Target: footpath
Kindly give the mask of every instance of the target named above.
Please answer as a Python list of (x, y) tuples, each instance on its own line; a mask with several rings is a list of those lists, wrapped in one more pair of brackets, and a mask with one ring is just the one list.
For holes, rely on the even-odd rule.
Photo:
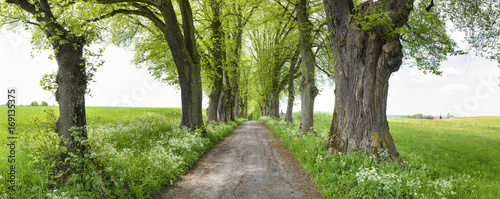
[(182, 176), (171, 186), (167, 186), (153, 198), (157, 199), (184, 198), (215, 198), (276, 199), (309, 198), (313, 199), (322, 197), (311, 183), (310, 179), (290, 150), (260, 121), (248, 121), (242, 123), (226, 137), (203, 155), (188, 173)]

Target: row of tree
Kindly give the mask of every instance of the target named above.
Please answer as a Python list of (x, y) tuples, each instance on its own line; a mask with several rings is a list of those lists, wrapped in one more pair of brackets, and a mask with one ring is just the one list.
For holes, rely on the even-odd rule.
[[(280, 95), (288, 95), (287, 122), (293, 121), (291, 115), (295, 97), (299, 92), (301, 99), (301, 132), (307, 132), (313, 129), (313, 114), (314, 100), (319, 91), (315, 82), (324, 79), (335, 79), (335, 105), (328, 147), (341, 152), (364, 150), (378, 157), (384, 150), (390, 155), (389, 159), (400, 159), (389, 131), (386, 115), (388, 84), (391, 74), (399, 69), (403, 62), (403, 57), (412, 58), (414, 65), (425, 72), (440, 74), (439, 64), (447, 55), (463, 53), (456, 50), (456, 45), (447, 35), (445, 21), (450, 20), (456, 23), (455, 28), (466, 31), (468, 41), (491, 58), (499, 58), (496, 43), (499, 32), (495, 25), (499, 10), (496, 2), (478, 0), (469, 2), (443, 1), (434, 6), (434, 0), (426, 0), (415, 3), (411, 0), (354, 1), (350, 0), (245, 0), (224, 1), (220, 0), (199, 1), (177, 0), (176, 4), (170, 0), (8, 0), (0, 3), (0, 24), (4, 27), (23, 27), (32, 31), (34, 46), (41, 49), (51, 49), (58, 64), (58, 71), (54, 81), (57, 87), (46, 86), (53, 89), (59, 105), (60, 115), (57, 124), (57, 132), (64, 137), (68, 153), (63, 155), (62, 160), (67, 160), (60, 169), (68, 170), (72, 153), (82, 156), (86, 150), (85, 142), (86, 136), (85, 94), (97, 68), (103, 64), (100, 58), (102, 51), (92, 53), (88, 47), (93, 44), (106, 44), (110, 41), (119, 46), (133, 46), (135, 53), (133, 63), (147, 66), (153, 76), (159, 80), (180, 87), (182, 102), (182, 118), (180, 126), (203, 129), (202, 112), (202, 96), (204, 91), (209, 97), (208, 122), (226, 121), (257, 112), (261, 115), (279, 116)], [(463, 17), (468, 12), (471, 16)]]

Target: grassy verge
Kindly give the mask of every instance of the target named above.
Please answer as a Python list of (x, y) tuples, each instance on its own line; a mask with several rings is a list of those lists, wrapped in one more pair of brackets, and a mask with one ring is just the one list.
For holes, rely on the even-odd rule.
[[(10, 165), (7, 160), (8, 152), (6, 134), (6, 115), (1, 114), (0, 149), (0, 198), (12, 197), (17, 198), (146, 198), (159, 191), (163, 185), (172, 184), (179, 175), (187, 170), (203, 153), (237, 126), (243, 119), (232, 122), (216, 125), (210, 124), (206, 126), (208, 137), (202, 137), (200, 131), (192, 131), (178, 128), (181, 116), (181, 109), (151, 108), (87, 107), (89, 144), (91, 150), (86, 159), (77, 161), (77, 173), (71, 175), (66, 182), (57, 184), (49, 177), (56, 162), (53, 158), (58, 152), (57, 135), (42, 126), (50, 123), (50, 117), (45, 118), (44, 107), (17, 107), (17, 131), (19, 135), (16, 151), (16, 188), (14, 193), (8, 190), (7, 172)], [(37, 126), (33, 121), (35, 114), (40, 122)], [(6, 108), (2, 105), (0, 112), (6, 112)], [(57, 117), (56, 113), (51, 117)]]
[[(497, 165), (500, 158), (498, 152), (500, 148), (499, 131), (491, 128), (485, 129), (449, 129), (443, 128), (427, 127), (391, 122), (390, 125), (393, 136), (400, 153), (407, 162), (403, 165), (392, 163), (385, 163), (377, 164), (373, 158), (368, 157), (362, 153), (340, 154), (327, 154), (326, 139), (331, 120), (331, 115), (315, 114), (315, 128), (319, 135), (298, 133), (299, 124), (286, 125), (283, 121), (278, 121), (267, 118), (261, 118), (282, 141), (291, 149), (311, 176), (322, 194), (326, 198), (500, 198), (499, 187), (500, 182)], [(298, 115), (294, 115), (294, 120), (298, 122)], [(487, 123), (495, 121), (481, 121), (481, 123)], [(497, 121), (500, 118), (489, 118)], [(462, 120), (456, 120), (461, 124)]]

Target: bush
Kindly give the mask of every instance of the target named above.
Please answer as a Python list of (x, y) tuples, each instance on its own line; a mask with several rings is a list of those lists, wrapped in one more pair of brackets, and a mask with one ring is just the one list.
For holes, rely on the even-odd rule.
[(41, 106), (48, 106), (48, 103), (44, 101), (42, 101), (40, 105)]
[(34, 102), (31, 102), (30, 106), (39, 106), (38, 102), (36, 101), (32, 101)]

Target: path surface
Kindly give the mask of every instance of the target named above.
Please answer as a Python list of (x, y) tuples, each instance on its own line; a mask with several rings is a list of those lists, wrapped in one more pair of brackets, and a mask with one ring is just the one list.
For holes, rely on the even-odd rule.
[(289, 149), (260, 121), (248, 121), (242, 123), (223, 140), (215, 145), (212, 149), (205, 153), (189, 172), (180, 178), (171, 186), (166, 187), (157, 195), (153, 197), (157, 199), (166, 198), (239, 198), (262, 199), (322, 198), (315, 187), (311, 184), (309, 178), (298, 161), (293, 156)]

